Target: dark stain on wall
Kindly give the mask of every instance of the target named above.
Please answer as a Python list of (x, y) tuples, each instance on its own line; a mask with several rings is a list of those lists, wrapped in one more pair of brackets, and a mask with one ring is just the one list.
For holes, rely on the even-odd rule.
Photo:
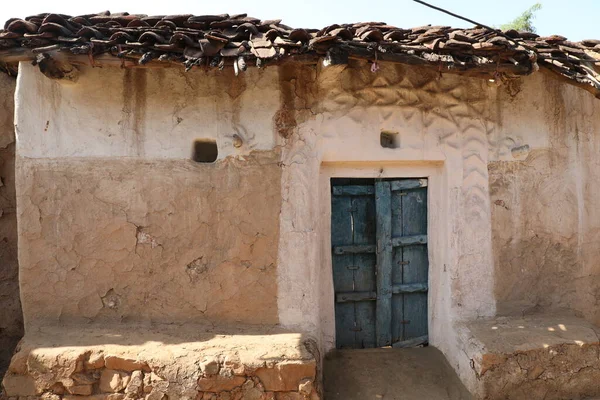
[(126, 138), (127, 136), (134, 147), (136, 156), (144, 156), (143, 137), (145, 132), (147, 101), (147, 71), (143, 69), (126, 69), (123, 78), (123, 85), (122, 100), (123, 106), (122, 110), (124, 117), (119, 123), (124, 131)]

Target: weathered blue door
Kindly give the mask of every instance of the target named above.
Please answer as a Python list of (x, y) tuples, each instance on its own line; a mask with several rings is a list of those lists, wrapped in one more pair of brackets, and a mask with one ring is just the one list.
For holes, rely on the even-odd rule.
[(366, 348), (390, 346), (403, 347), (427, 343), (428, 330), (427, 307), (428, 274), (427, 232), (427, 179), (370, 180), (366, 179), (332, 179), (332, 254), (335, 297), (336, 341), (337, 348)]

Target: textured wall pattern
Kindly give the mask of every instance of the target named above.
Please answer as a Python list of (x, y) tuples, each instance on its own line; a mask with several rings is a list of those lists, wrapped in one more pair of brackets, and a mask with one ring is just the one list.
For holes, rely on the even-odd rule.
[[(494, 314), (495, 306), (493, 298), (488, 292), (493, 288), (493, 275), (490, 239), (491, 235), (487, 170), (489, 141), (496, 129), (494, 108), (490, 105), (496, 89), (484, 80), (454, 77), (416, 68), (383, 64), (381, 71), (375, 74), (364, 68), (347, 69), (342, 72), (337, 83), (334, 79), (328, 80), (327, 96), (323, 103), (327, 110), (338, 119), (341, 111), (345, 114), (342, 119), (348, 118), (363, 130), (363, 143), (355, 143), (357, 153), (370, 147), (373, 152), (379, 151), (379, 133), (383, 130), (397, 133), (399, 147), (382, 156), (385, 160), (444, 161), (444, 173), (449, 192), (448, 205), (450, 228), (447, 237), (449, 249), (444, 263), (452, 278), (453, 305), (457, 307), (457, 312), (466, 316), (481, 316)], [(356, 134), (356, 130), (343, 125), (338, 129), (331, 123), (324, 131), (333, 130), (337, 140), (353, 140), (348, 137)]]

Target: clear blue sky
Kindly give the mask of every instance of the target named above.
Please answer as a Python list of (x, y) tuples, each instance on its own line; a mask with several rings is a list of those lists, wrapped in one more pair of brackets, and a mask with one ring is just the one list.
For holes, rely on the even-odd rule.
[[(246, 12), (255, 17), (265, 19), (282, 18), (285, 24), (295, 27), (320, 28), (329, 24), (364, 21), (381, 21), (401, 27), (412, 27), (427, 24), (467, 27), (469, 24), (425, 7), (410, 0), (295, 0), (224, 0), (220, 1), (194, 0), (102, 0), (95, 1), (69, 0), (0, 0), (0, 20), (4, 21), (11, 17), (21, 17), (42, 12), (56, 12), (74, 15), (109, 10), (113, 12), (126, 11), (131, 13), (160, 14), (193, 13), (191, 14), (238, 13)], [(537, 14), (534, 24), (541, 35), (560, 34), (572, 40), (591, 38), (600, 39), (600, 0), (541, 0), (543, 7)], [(500, 25), (511, 20), (537, 1), (535, 0), (430, 0), (434, 4), (489, 25)]]

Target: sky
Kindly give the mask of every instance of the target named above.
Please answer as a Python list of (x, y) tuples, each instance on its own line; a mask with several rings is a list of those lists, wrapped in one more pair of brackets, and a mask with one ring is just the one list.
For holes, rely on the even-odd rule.
[[(13, 17), (21, 17), (46, 12), (74, 15), (93, 13), (102, 11), (140, 13), (152, 15), (173, 14), (197, 14), (247, 13), (251, 16), (263, 19), (283, 19), (283, 23), (293, 27), (319, 28), (336, 23), (379, 21), (406, 28), (429, 24), (468, 27), (472, 25), (409, 0), (253, 0), (223, 0), (219, 1), (181, 0), (104, 0), (92, 1), (70, 0), (0, 0), (0, 21)], [(600, 0), (540, 0), (543, 7), (536, 15), (534, 23), (540, 35), (560, 34), (574, 41), (585, 39), (600, 39), (600, 25), (597, 21), (600, 14)], [(537, 0), (426, 0), (433, 4), (487, 25), (497, 26), (510, 21), (534, 4)]]

